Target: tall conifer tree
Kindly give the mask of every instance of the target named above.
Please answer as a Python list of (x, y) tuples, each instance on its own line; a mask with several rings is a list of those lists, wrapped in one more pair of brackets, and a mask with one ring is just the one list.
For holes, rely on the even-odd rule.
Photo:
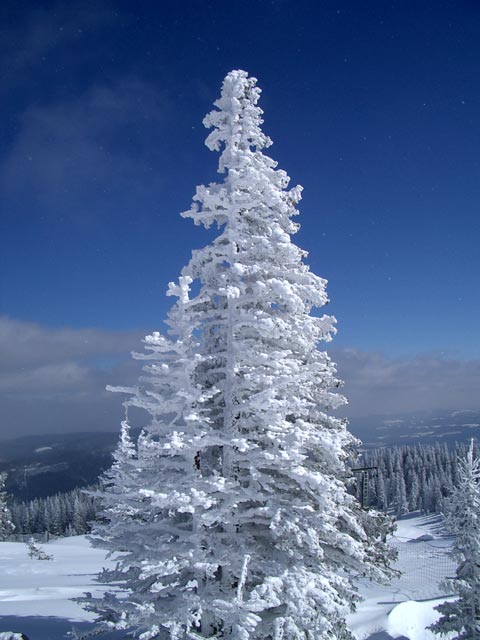
[[(120, 389), (133, 394), (127, 404), (145, 408), (152, 419), (138, 440), (136, 458), (128, 460), (129, 478), (119, 481), (135, 507), (136, 518), (126, 517), (122, 525), (115, 512), (116, 537), (122, 541), (120, 564), (111, 580), (120, 580), (129, 594), (124, 599), (108, 595), (102, 600), (90, 600), (88, 607), (115, 626), (139, 630), (141, 639), (200, 638), (315, 640), (351, 638), (343, 619), (358, 598), (351, 578), (359, 573), (382, 579), (388, 572), (388, 560), (378, 523), (384, 520), (362, 512), (345, 487), (346, 466), (358, 443), (331, 411), (345, 404), (333, 364), (317, 343), (330, 340), (336, 329), (333, 316), (312, 316), (312, 309), (327, 304), (326, 281), (310, 272), (304, 261), (307, 254), (292, 242), (301, 187), (288, 188), (289, 178), (263, 150), (272, 142), (261, 130), (262, 117), (256, 80), (243, 71), (231, 71), (224, 80), (221, 97), (203, 123), (212, 130), (205, 143), (220, 154), (219, 169), (224, 181), (197, 187), (193, 207), (182, 215), (207, 228), (216, 225), (220, 230), (212, 244), (194, 252), (177, 285), (170, 284), (169, 294), (178, 297), (168, 317), (170, 338), (155, 333), (146, 339), (146, 370), (136, 389)], [(100, 543), (115, 551), (115, 542), (104, 529), (99, 532)]]

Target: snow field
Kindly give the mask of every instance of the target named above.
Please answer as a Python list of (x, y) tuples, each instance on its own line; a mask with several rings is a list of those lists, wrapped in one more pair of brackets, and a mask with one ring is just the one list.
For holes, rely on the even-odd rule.
[[(425, 628), (438, 619), (439, 615), (433, 608), (448, 598), (438, 583), (446, 577), (455, 574), (455, 564), (447, 554), (453, 540), (442, 537), (439, 516), (406, 516), (397, 522), (397, 530), (391, 542), (398, 551), (398, 559), (394, 567), (401, 572), (401, 576), (387, 585), (376, 585), (366, 581), (360, 582), (359, 589), (364, 599), (358, 607), (356, 612), (348, 617), (348, 623), (358, 640), (401, 638), (412, 640), (438, 640), (438, 636)], [(433, 539), (418, 540), (425, 537)]]
[[(91, 622), (92, 616), (71, 600), (89, 591), (99, 595), (104, 589), (94, 578), (103, 566), (112, 566), (114, 561), (105, 559), (105, 552), (91, 547), (84, 535), (52, 541), (41, 546), (55, 558), (51, 561), (41, 561), (29, 558), (26, 543), (0, 543), (0, 632), (13, 631), (27, 631), (26, 624), (36, 632), (29, 632), (30, 640), (59, 640), (65, 638), (72, 627)], [(438, 618), (433, 608), (444, 600), (434, 578), (425, 579), (426, 566), (440, 579), (446, 575), (439, 575), (438, 567), (455, 566), (446, 556), (450, 542), (440, 536), (438, 518), (417, 516), (399, 520), (394, 543), (399, 551), (397, 568), (405, 573), (388, 585), (375, 585), (365, 581), (360, 584), (360, 590), (365, 599), (359, 606), (357, 611), (349, 616), (348, 623), (358, 640), (399, 638), (403, 637), (412, 640), (439, 640), (426, 627)], [(421, 542), (411, 542), (426, 534), (432, 535), (434, 539)], [(55, 631), (50, 630), (55, 621)]]
[[(95, 582), (95, 577), (102, 567), (109, 564), (103, 551), (92, 548), (84, 535), (56, 540), (39, 546), (53, 556), (53, 560), (38, 560), (29, 558), (27, 544), (18, 542), (0, 542), (0, 632), (13, 631), (27, 632), (26, 623), (28, 623), (28, 635), (31, 640), (55, 640), (66, 637), (66, 633), (79, 622), (90, 622), (94, 617), (70, 599), (81, 596), (87, 591), (94, 593), (102, 593), (104, 589)], [(30, 630), (33, 624), (35, 634)]]

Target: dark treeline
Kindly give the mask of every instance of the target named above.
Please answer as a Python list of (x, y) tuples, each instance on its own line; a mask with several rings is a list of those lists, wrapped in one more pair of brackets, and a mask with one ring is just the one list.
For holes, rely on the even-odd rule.
[(35, 534), (46, 533), (56, 536), (80, 535), (86, 533), (91, 529), (89, 523), (96, 519), (97, 508), (94, 498), (84, 493), (85, 489), (76, 489), (72, 491), (44, 498), (39, 498), (26, 502), (12, 502), (9, 506), (13, 523), (15, 527), (14, 534)]
[(457, 481), (457, 459), (466, 455), (468, 444), (457, 444), (453, 449), (438, 443), (433, 445), (422, 445), (375, 449), (364, 453), (363, 460), (364, 467), (376, 467), (369, 472), (367, 505), (380, 510), (393, 512), (397, 516), (416, 510), (426, 513), (439, 513), (444, 510), (445, 502)]
[[(439, 513), (444, 510), (445, 502), (456, 483), (457, 475), (457, 458), (465, 456), (468, 446), (464, 444), (457, 444), (454, 449), (450, 449), (444, 444), (436, 444), (374, 449), (363, 454), (362, 466), (376, 468), (369, 472), (367, 485), (368, 493), (365, 499), (366, 506), (393, 513), (398, 516), (417, 510), (427, 513)], [(38, 498), (28, 502), (11, 502), (10, 507), (15, 534), (41, 534), (46, 533), (56, 536), (81, 535), (90, 531), (90, 523), (96, 520), (101, 509), (96, 499), (79, 489), (45, 498)]]

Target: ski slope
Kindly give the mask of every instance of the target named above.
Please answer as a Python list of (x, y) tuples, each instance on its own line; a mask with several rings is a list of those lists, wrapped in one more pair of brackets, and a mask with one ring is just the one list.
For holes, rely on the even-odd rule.
[[(68, 638), (74, 628), (79, 633), (86, 633), (93, 628), (92, 616), (70, 599), (83, 595), (86, 590), (99, 595), (103, 587), (95, 581), (95, 577), (102, 567), (113, 563), (106, 559), (103, 551), (92, 548), (84, 536), (54, 540), (41, 546), (55, 558), (51, 561), (42, 561), (29, 558), (26, 543), (0, 542), (0, 633), (7, 631), (23, 632), (32, 640), (62, 640)], [(392, 542), (399, 552), (397, 567), (403, 574), (387, 586), (361, 582), (359, 587), (364, 599), (355, 613), (349, 616), (349, 625), (358, 640), (388, 640), (392, 638), (407, 638), (411, 640), (431, 640), (439, 638), (424, 628), (438, 617), (433, 607), (446, 599), (437, 585), (440, 580), (454, 573), (455, 566), (447, 554), (452, 541), (443, 537), (438, 517), (424, 517), (416, 515), (407, 517), (398, 522), (398, 529)], [(126, 637), (119, 632), (96, 637), (103, 640)], [(431, 539), (417, 540), (426, 536)]]
[(440, 516), (421, 516), (414, 514), (405, 517), (397, 522), (397, 530), (391, 542), (398, 551), (398, 559), (395, 566), (401, 573), (400, 577), (385, 585), (376, 585), (363, 580), (360, 585), (360, 591), (364, 599), (355, 612), (349, 616), (348, 623), (358, 640), (387, 640), (391, 638), (408, 638), (408, 640), (439, 640), (437, 636), (425, 628), (437, 620), (438, 615), (434, 607), (447, 599), (447, 594), (438, 584), (446, 577), (454, 575), (456, 566), (448, 554), (453, 540), (444, 537)]

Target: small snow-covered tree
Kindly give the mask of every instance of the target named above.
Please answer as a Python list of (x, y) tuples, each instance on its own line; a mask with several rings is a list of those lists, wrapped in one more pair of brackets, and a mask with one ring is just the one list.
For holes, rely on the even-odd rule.
[(409, 510), (414, 511), (418, 508), (419, 504), (420, 492), (420, 486), (419, 482), (418, 475), (415, 470), (411, 470), (410, 479), (409, 477), (410, 483), (408, 487), (409, 491)]
[(6, 540), (13, 532), (15, 528), (12, 522), (12, 516), (7, 503), (7, 494), (5, 490), (5, 485), (7, 474), (3, 473), (0, 473), (0, 540)]
[(41, 560), (53, 560), (53, 555), (48, 554), (40, 547), (38, 545), (33, 537), (31, 537), (27, 545), (28, 549), (28, 554), (32, 559)]
[[(129, 489), (135, 475), (134, 462), (136, 458), (136, 449), (130, 435), (130, 427), (127, 414), (121, 424), (120, 438), (113, 456), (114, 461), (112, 467), (100, 477), (103, 491), (90, 491), (89, 495), (100, 497), (102, 504), (102, 511), (100, 515), (101, 524), (97, 524), (95, 530), (98, 536), (101, 532), (111, 538), (116, 535), (116, 521), (123, 523), (131, 511), (128, 502), (130, 496)], [(117, 541), (118, 551), (122, 545)], [(105, 528), (108, 521), (108, 534)]]
[(377, 508), (383, 512), (387, 512), (388, 504), (385, 486), (385, 482), (383, 473), (383, 469), (379, 469), (377, 480)]
[(336, 328), (333, 316), (313, 316), (312, 309), (327, 304), (326, 281), (311, 273), (304, 261), (307, 254), (292, 242), (301, 187), (288, 188), (289, 178), (263, 151), (272, 142), (261, 130), (262, 121), (256, 80), (243, 71), (231, 71), (224, 80), (221, 97), (203, 123), (212, 130), (205, 144), (220, 153), (219, 171), (225, 180), (197, 188), (192, 208), (183, 215), (208, 228), (215, 224), (220, 230), (212, 244), (194, 251), (177, 284), (170, 284), (168, 294), (178, 298), (168, 315), (169, 337), (155, 333), (145, 339), (147, 353), (134, 355), (148, 363), (137, 387), (117, 390), (132, 394), (126, 405), (144, 408), (152, 417), (136, 443), (136, 455), (112, 470), (113, 487), (105, 493), (107, 525), (96, 529), (97, 543), (122, 554), (111, 580), (124, 585), (129, 597), (107, 596), (85, 603), (102, 620), (118, 628), (134, 629), (143, 640), (197, 638), (330, 640), (351, 638), (343, 620), (358, 599), (351, 577), (362, 574), (381, 579), (388, 575), (388, 554), (383, 542), (388, 522), (384, 515), (364, 513), (345, 487), (346, 465), (355, 454), (357, 442), (332, 411), (344, 404), (334, 366), (327, 354), (317, 348), (319, 341), (329, 342)]
[(406, 493), (406, 487), (404, 477), (402, 471), (398, 470), (395, 477), (395, 494), (396, 516), (399, 517), (407, 513), (409, 509), (408, 510), (408, 505)]
[(455, 578), (446, 582), (447, 586), (459, 596), (456, 600), (443, 603), (436, 608), (441, 614), (440, 619), (430, 627), (437, 634), (457, 633), (451, 637), (457, 640), (480, 640), (480, 538), (479, 534), (480, 520), (480, 458), (474, 455), (473, 440), (465, 458), (458, 461), (458, 482), (449, 501), (446, 522), (448, 527), (456, 537), (452, 554), (459, 560)]

